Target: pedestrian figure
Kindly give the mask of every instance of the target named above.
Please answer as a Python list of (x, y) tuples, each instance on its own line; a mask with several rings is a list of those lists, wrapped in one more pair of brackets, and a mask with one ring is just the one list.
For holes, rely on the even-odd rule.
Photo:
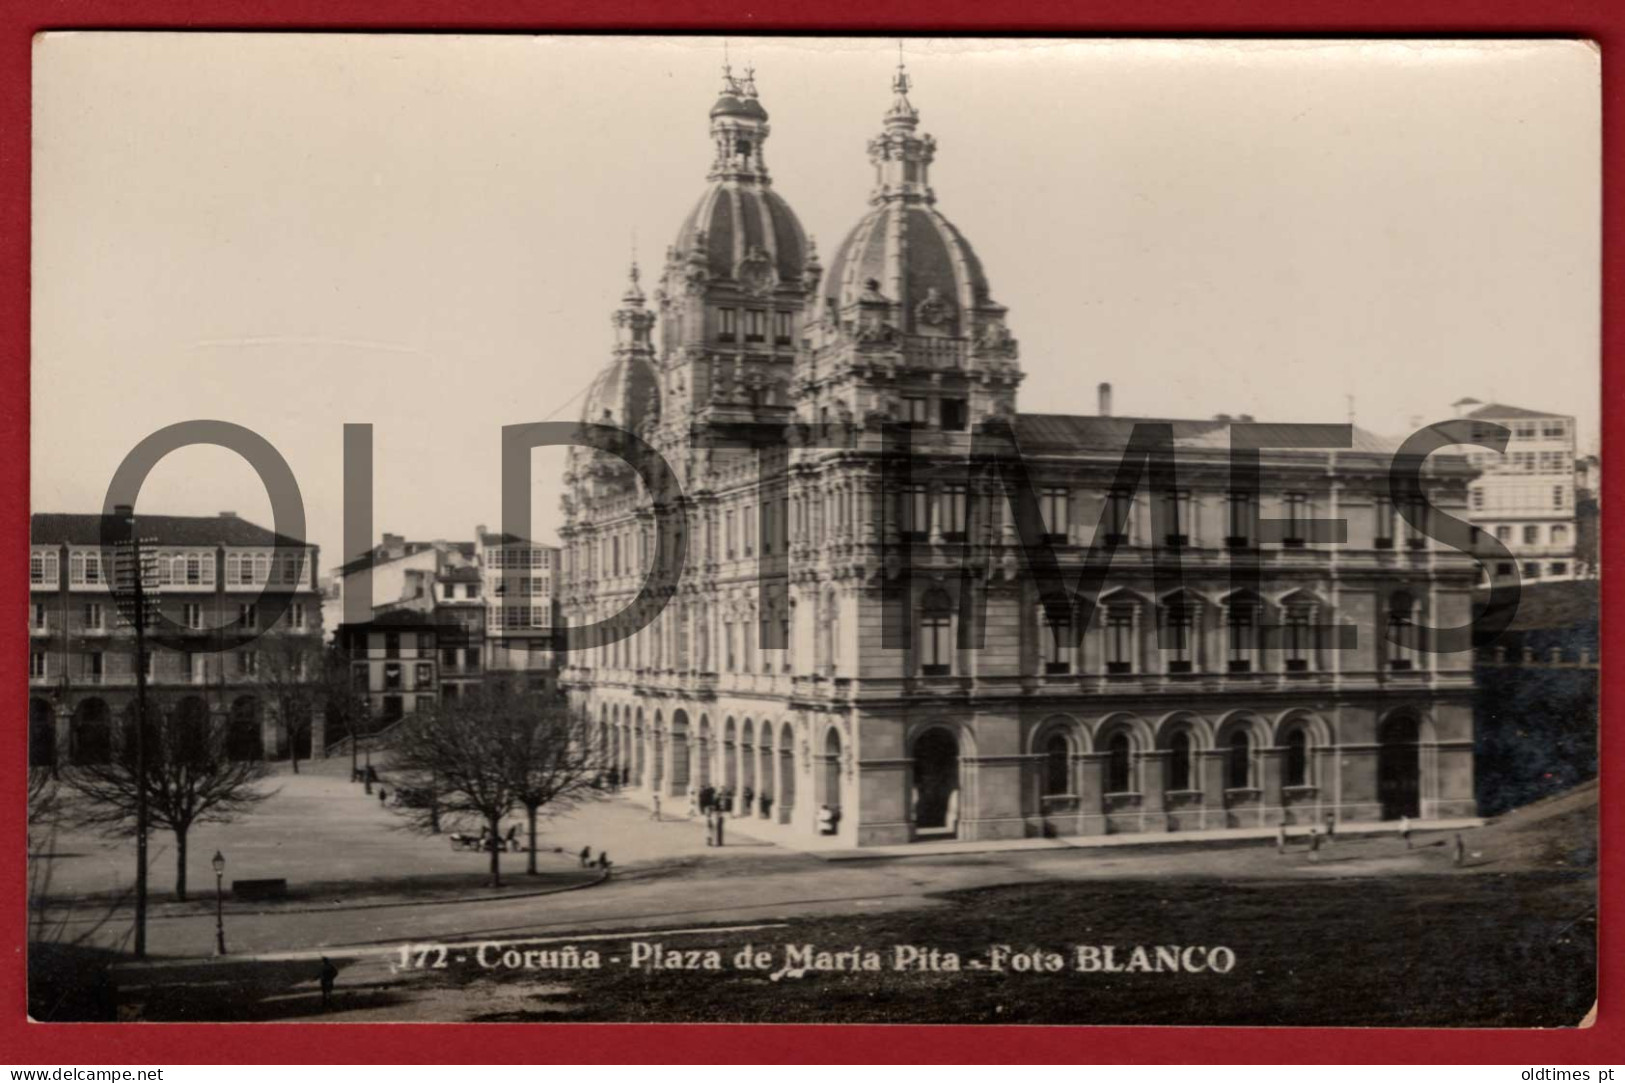
[(520, 849), (519, 830), (519, 824), (511, 825), (507, 837), (507, 846), (510, 851), (516, 851)]
[(601, 851), (597, 862), (598, 866), (603, 872), (606, 877), (609, 875), (611, 865), (607, 855), (607, 851)]
[(1325, 816), (1326, 826), (1326, 841), (1328, 845), (1333, 841), (1335, 833), (1335, 815), (1331, 812), (1327, 812)]
[(657, 822), (661, 820), (661, 796), (657, 793), (652, 796), (652, 809), (650, 819)]
[(714, 845), (718, 847), (724, 846), (724, 837), (726, 818), (719, 812), (716, 816), (714, 826)]
[(1410, 822), (1408, 816), (1402, 816), (1400, 820), (1399, 832), (1407, 850), (1412, 849), (1412, 844), (1410, 836)]
[(1454, 862), (1455, 866), (1460, 867), (1464, 864), (1465, 854), (1465, 846), (1461, 835), (1458, 831), (1455, 836), (1454, 845)]
[(1286, 846), (1287, 837), (1284, 823), (1278, 826), (1276, 837), (1276, 848), (1278, 854), (1284, 854)]
[(586, 868), (590, 866), (591, 862), (591, 853), (590, 846), (584, 846), (580, 852), (579, 859), (581, 867)]
[(326, 1011), (330, 1006), (335, 980), (338, 974), (338, 969), (326, 956), (322, 956), (319, 976), (321, 991), (321, 1008)]
[(1310, 849), (1309, 858), (1311, 862), (1318, 862), (1321, 842), (1321, 838), (1316, 827), (1311, 826), (1309, 836), (1309, 847)]
[(385, 788), (380, 787), (378, 791), (378, 795), (381, 807), (386, 803), (387, 792)]

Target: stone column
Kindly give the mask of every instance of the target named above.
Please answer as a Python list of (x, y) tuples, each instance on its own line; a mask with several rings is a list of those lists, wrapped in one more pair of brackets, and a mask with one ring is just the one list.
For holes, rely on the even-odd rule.
[(1285, 749), (1278, 747), (1261, 748), (1262, 802), (1260, 812), (1261, 826), (1265, 826), (1272, 818), (1277, 822), (1284, 822), (1284, 811), (1283, 777)]
[[(1160, 815), (1165, 809), (1166, 765), (1168, 754), (1165, 750), (1152, 750), (1139, 753), (1140, 767), (1141, 808), (1143, 813)], [(1158, 830), (1162, 827), (1161, 823), (1154, 825)]]
[(1106, 834), (1103, 798), (1105, 790), (1108, 752), (1092, 752), (1075, 757), (1075, 776), (1079, 803), (1078, 814), (1078, 829), (1081, 834)]

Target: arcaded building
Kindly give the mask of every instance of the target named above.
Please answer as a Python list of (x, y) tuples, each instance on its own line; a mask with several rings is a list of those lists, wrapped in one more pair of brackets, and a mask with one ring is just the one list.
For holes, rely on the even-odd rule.
[[(615, 317), (615, 352), (589, 392), (581, 420), (636, 432), (670, 463), (680, 492), (649, 495), (618, 457), (578, 448), (567, 469), (560, 596), (568, 646), (562, 678), (634, 791), (678, 810), (700, 789), (728, 790), (759, 833), (851, 845), (1243, 827), (1473, 814), (1472, 656), (1431, 652), (1432, 629), (1467, 624), (1477, 564), (1428, 536), (1429, 516), (1465, 514), (1471, 469), (1458, 457), (1428, 459), (1420, 501), (1396, 509), (1388, 478), (1393, 445), (1355, 429), (1350, 447), (1328, 452), (1311, 426), (1273, 425), (1256, 484), (1238, 484), (1230, 468), (1232, 421), (1115, 418), (1103, 384), (1098, 415), (1021, 413), (1019, 347), (991, 274), (933, 196), (934, 141), (923, 133), (900, 68), (890, 108), (868, 148), (875, 179), (870, 205), (823, 262), (766, 167), (770, 126), (752, 77), (728, 77), (709, 117), (715, 156), (707, 187), (675, 236), (651, 304), (635, 274)], [(686, 560), (656, 620), (624, 639), (571, 636), (627, 607), (664, 552), (660, 511), (683, 517)], [(1089, 560), (1111, 562), (1098, 589), (1057, 603), (1029, 566), (1034, 506), (1059, 577), (1071, 585)], [(1172, 442), (1174, 478), (1125, 486), (1120, 469), (1136, 427)], [(1021, 514), (972, 446), (995, 435), (1019, 448), (1033, 498)], [(1158, 579), (1153, 561), (1177, 552), (1181, 577)], [(1344, 520), (1347, 539), (1329, 541), (1313, 519)], [(906, 472), (895, 468), (899, 432), (908, 445)], [(1352, 625), (1351, 645), (1323, 629)], [(753, 448), (729, 444), (739, 433), (758, 434)]]

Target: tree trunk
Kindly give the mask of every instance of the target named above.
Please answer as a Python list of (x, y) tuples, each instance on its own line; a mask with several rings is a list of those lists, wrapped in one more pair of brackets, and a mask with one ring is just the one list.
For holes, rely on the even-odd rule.
[(500, 868), (500, 816), (489, 817), (490, 839), (490, 871), (492, 887), (501, 887)]
[(527, 872), (531, 875), (537, 875), (537, 835), (536, 828), (538, 809), (535, 805), (527, 806), (527, 814), (529, 835), (527, 865)]
[(176, 862), (176, 880), (175, 893), (177, 900), (185, 902), (187, 898), (187, 831), (183, 829), (174, 829), (177, 847)]

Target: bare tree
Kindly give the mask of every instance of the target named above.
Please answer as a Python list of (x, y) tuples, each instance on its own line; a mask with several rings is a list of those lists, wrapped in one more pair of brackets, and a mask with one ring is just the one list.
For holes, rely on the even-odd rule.
[(156, 717), (146, 727), (146, 774), (144, 782), (136, 769), (133, 724), (126, 726), (125, 738), (108, 763), (74, 765), (63, 769), (64, 782), (82, 799), (75, 803), (74, 818), (80, 824), (120, 835), (135, 834), (138, 798), (144, 784), (151, 826), (168, 828), (177, 840), (175, 898), (187, 899), (187, 840), (190, 830), (199, 823), (227, 822), (272, 794), (259, 786), (270, 770), (261, 760), (232, 760), (227, 755), (226, 727), (206, 718), (163, 720), (157, 703), (148, 706)]
[[(398, 777), (396, 792), (404, 797), (400, 810), (426, 831), (438, 831), (442, 816), (478, 818), (493, 839), (499, 837), (502, 819), (517, 808), (525, 809), (529, 834), (528, 872), (536, 873), (537, 820), (544, 810), (570, 808), (601, 793), (602, 756), (591, 740), (591, 728), (559, 702), (525, 691), (519, 684), (493, 678), (456, 700), (444, 703), (434, 713), (422, 712), (403, 723), (390, 740), (391, 769)], [(500, 852), (493, 844), (490, 856), (491, 884), (500, 886)]]
[(537, 821), (544, 808), (550, 815), (603, 795), (604, 754), (594, 737), (594, 730), (585, 718), (561, 702), (498, 687), (489, 693), (517, 698), (523, 708), (513, 712), (518, 724), (503, 728), (504, 761), (508, 768), (515, 800), (526, 811), (528, 832), (527, 872), (537, 874)]
[(299, 741), (311, 733), (315, 711), (322, 702), (325, 689), (324, 656), (317, 636), (289, 633), (273, 633), (261, 637), (256, 644), (259, 657), (258, 681), (276, 708), (289, 744), (290, 763), (295, 774), (299, 771)]

